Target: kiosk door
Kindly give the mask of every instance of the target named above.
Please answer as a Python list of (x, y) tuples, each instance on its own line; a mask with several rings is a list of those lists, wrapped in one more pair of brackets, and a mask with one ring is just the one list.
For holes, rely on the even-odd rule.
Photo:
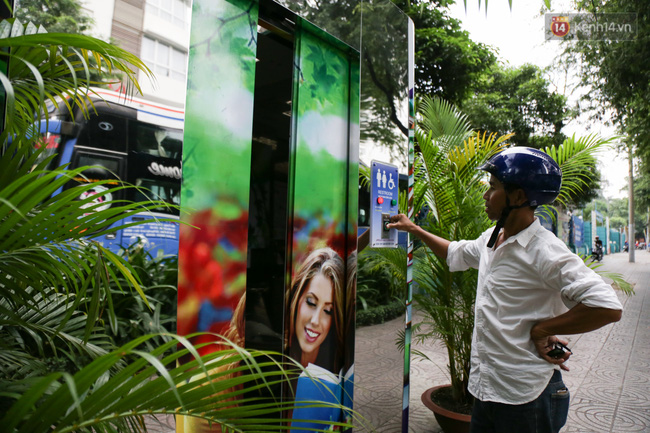
[[(291, 279), (285, 299), (285, 329), (287, 353), (330, 387), (331, 393), (312, 389), (309, 379), (298, 380), (295, 397), (297, 401), (334, 398), (351, 406), (354, 344), (354, 313), (356, 278), (356, 231), (358, 184), (359, 85), (359, 53), (345, 46), (302, 20), (296, 30), (290, 191), (289, 275)], [(301, 408), (293, 412), (293, 418), (335, 421), (341, 419), (342, 414)], [(318, 428), (319, 424), (299, 422), (296, 431)]]

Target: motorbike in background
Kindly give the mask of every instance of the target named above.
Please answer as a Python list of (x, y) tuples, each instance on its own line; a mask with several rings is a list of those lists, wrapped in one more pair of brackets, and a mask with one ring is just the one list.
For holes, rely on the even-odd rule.
[(603, 247), (599, 245), (595, 245), (592, 251), (592, 256), (591, 258), (592, 262), (595, 261), (601, 261), (603, 257)]

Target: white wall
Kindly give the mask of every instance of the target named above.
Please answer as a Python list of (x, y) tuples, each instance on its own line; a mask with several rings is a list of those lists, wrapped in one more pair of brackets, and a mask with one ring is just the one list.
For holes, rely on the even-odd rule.
[[(190, 37), (190, 32), (189, 27), (185, 29), (175, 26), (157, 16), (145, 13), (143, 25), (143, 31), (145, 35), (170, 45), (182, 51), (188, 52)], [(167, 77), (158, 76), (155, 83), (153, 83), (145, 77), (143, 73), (140, 73), (139, 78), (144, 94), (149, 98), (174, 106), (183, 107), (185, 103), (186, 81), (181, 82)], [(191, 11), (187, 12), (191, 17)]]
[[(178, 107), (183, 107), (185, 102), (186, 82), (180, 82), (167, 77), (157, 77), (155, 82), (151, 82), (143, 73), (139, 73), (138, 78), (142, 87), (144, 97), (148, 99)], [(159, 18), (145, 13), (144, 17), (143, 28), (144, 33), (150, 36), (186, 51), (189, 47), (190, 31), (169, 25), (170, 23)], [(94, 36), (105, 41), (110, 41), (115, 4), (115, 0), (79, 0), (83, 8), (94, 21), (94, 27), (89, 33)], [(139, 57), (142, 53), (133, 53)]]
[(94, 21), (94, 25), (93, 30), (89, 33), (93, 36), (108, 42), (111, 34), (112, 23), (114, 10), (115, 0), (79, 0), (83, 8)]
[(187, 51), (189, 46), (190, 36), (189, 26), (186, 30), (172, 25), (167, 21), (155, 16), (145, 13), (144, 17), (143, 30), (145, 34), (155, 36), (155, 38), (168, 43), (180, 49)]
[(181, 108), (185, 106), (186, 83), (166, 77), (156, 77), (156, 82), (152, 84), (151, 80), (146, 77), (144, 73), (140, 72), (138, 78), (145, 98), (149, 99), (169, 105)]

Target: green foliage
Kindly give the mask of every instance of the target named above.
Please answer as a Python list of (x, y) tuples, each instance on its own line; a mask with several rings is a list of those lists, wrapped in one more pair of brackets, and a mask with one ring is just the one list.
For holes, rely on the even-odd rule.
[(394, 157), (404, 159), (403, 144), (408, 131), (407, 118), (401, 107), (405, 106), (408, 99), (408, 36), (407, 19), (390, 0), (378, 2), (362, 2), (359, 7), (362, 18), (361, 40), (362, 44), (361, 73), (361, 142), (377, 143), (391, 150)]
[(650, 81), (648, 77), (650, 73), (650, 46), (647, 41), (650, 34), (650, 10), (645, 0), (613, 0), (583, 1), (576, 1), (578, 11), (602, 14), (607, 13), (632, 13), (636, 15), (637, 34), (633, 39), (621, 41), (610, 40), (582, 41), (566, 45), (564, 58), (577, 64), (582, 84), (589, 90), (583, 99), (583, 103), (594, 113), (594, 117), (598, 120), (607, 119), (613, 111), (612, 124), (616, 125), (625, 136), (623, 150), (628, 146), (633, 146), (635, 155), (642, 159), (646, 174), (650, 165), (650, 103), (647, 96), (650, 92)]
[(78, 0), (18, 0), (16, 4), (14, 16), (23, 22), (31, 22), (38, 26), (42, 26), (47, 29), (51, 33), (73, 33), (80, 34), (90, 29), (93, 23), (91, 18), (84, 12)]
[[(406, 160), (401, 146), (407, 134), (407, 118), (399, 113), (398, 107), (406, 101), (407, 75), (406, 40), (407, 28), (403, 19), (397, 19), (398, 13), (380, 2), (376, 2), (371, 6), (364, 3), (362, 78), (362, 111), (367, 113), (362, 124), (361, 139), (377, 143), (388, 148), (394, 158)], [(419, 94), (436, 95), (453, 102), (458, 102), (465, 98), (480, 75), (496, 60), (489, 47), (471, 40), (468, 32), (462, 30), (459, 21), (448, 16), (446, 1), (414, 1), (392, 0), (394, 4), (413, 20), (415, 27), (415, 91)]]
[[(73, 374), (57, 373), (16, 383), (0, 392), (3, 408), (9, 402), (17, 402), (0, 413), (4, 431), (37, 433), (41, 432), (146, 431), (143, 416), (154, 413), (161, 413), (201, 417), (229, 431), (249, 431), (262, 432), (283, 430), (276, 424), (278, 411), (292, 410), (292, 403), (279, 403), (278, 386), (301, 372), (300, 366), (279, 354), (243, 350), (225, 341), (218, 342), (228, 347), (200, 357), (196, 349), (184, 338), (175, 336), (168, 342), (148, 352), (138, 350), (153, 336), (143, 336), (94, 360), (91, 364)], [(244, 393), (263, 391), (272, 397), (264, 399), (246, 398)], [(332, 425), (350, 428), (350, 424), (323, 422), (323, 431)], [(177, 364), (183, 356), (193, 357), (193, 361)], [(232, 399), (238, 400), (242, 405), (233, 405)], [(177, 345), (181, 345), (181, 350), (171, 351)]]
[(635, 201), (634, 202), (636, 211), (642, 213), (647, 210), (650, 206), (650, 169), (647, 173), (643, 172), (640, 172), (639, 175), (634, 177), (634, 185), (633, 183)]
[(472, 90), (477, 89), (478, 79), (496, 62), (496, 57), (491, 48), (481, 43), (474, 42), (467, 31), (462, 30), (460, 21), (450, 17), (447, 8), (449, 1), (392, 0), (393, 2), (413, 20), (415, 27), (415, 89), (417, 94), (437, 96), (456, 105), (465, 99)]
[[(591, 211), (595, 209), (604, 216), (609, 216), (610, 220), (610, 228), (617, 229), (628, 227), (629, 223), (629, 198), (615, 199), (605, 199), (601, 197), (585, 205), (582, 211), (582, 216), (584, 221), (591, 221)], [(640, 238), (645, 236), (644, 232), (649, 223), (649, 219), (648, 208), (641, 205), (635, 199), (634, 225), (635, 223), (635, 239)], [(640, 191), (635, 189), (635, 196), (639, 196), (643, 194), (643, 190)]]
[(472, 97), (463, 101), (460, 108), (469, 116), (472, 126), (479, 130), (502, 134), (513, 133), (512, 141), (515, 145), (541, 148), (553, 145), (560, 146), (566, 137), (560, 130), (573, 115), (567, 106), (567, 98), (549, 89), (550, 84), (538, 67), (530, 64), (515, 68), (497, 64), (484, 73), (474, 88)]
[(627, 226), (627, 219), (626, 219), (622, 217), (611, 217), (610, 220), (610, 228), (617, 230), (621, 229)]
[[(109, 288), (111, 292), (112, 303), (118, 323), (114, 335), (107, 322), (104, 332), (112, 336), (115, 346), (121, 346), (145, 334), (158, 334), (146, 341), (148, 351), (167, 341), (161, 335), (175, 332), (176, 328), (177, 283), (178, 279), (178, 256), (166, 256), (152, 257), (141, 243), (137, 242), (123, 252), (123, 257), (131, 266), (138, 281), (140, 281), (144, 297), (135, 296), (131, 293), (120, 289), (119, 286), (128, 287), (128, 282), (122, 277), (118, 277), (117, 281), (111, 281)], [(109, 268), (114, 265), (109, 264)]]
[(406, 282), (404, 278), (406, 262), (406, 251), (400, 247), (394, 249), (367, 249), (358, 255), (357, 270), (357, 313), (376, 307), (386, 305), (396, 300), (404, 301)]
[(405, 311), (404, 301), (396, 300), (385, 305), (380, 305), (364, 310), (357, 310), (356, 315), (356, 327), (366, 326), (384, 323), (402, 315)]
[[(77, 199), (85, 191), (95, 187), (96, 183), (79, 186), (52, 197), (53, 193), (68, 180), (88, 168), (45, 170), (50, 158), (38, 160), (45, 147), (36, 152), (16, 139), (0, 157), (0, 260), (0, 321), (4, 324), (0, 331), (0, 346), (12, 356), (5, 359), (0, 377), (11, 381), (42, 374), (52, 369), (71, 372), (115, 346), (111, 334), (118, 334), (126, 318), (120, 315), (121, 300), (134, 297), (131, 287), (141, 296), (138, 300), (143, 310), (151, 308), (140, 278), (132, 265), (91, 239), (118, 229), (106, 227), (126, 216), (153, 209), (165, 203), (141, 203), (115, 202), (106, 210), (96, 211), (97, 204), (91, 205), (91, 198), (81, 200)], [(113, 192), (127, 187), (110, 188)]]
[(562, 188), (556, 202), (568, 209), (578, 208), (590, 201), (596, 196), (596, 192), (592, 189), (594, 182), (598, 179), (596, 167), (597, 161), (596, 156), (604, 147), (609, 146), (616, 137), (604, 139), (594, 135), (578, 138), (574, 136), (566, 139), (560, 146), (550, 146), (543, 150), (554, 158), (562, 170)]
[[(617, 289), (621, 291), (628, 296), (635, 295), (634, 286), (623, 278), (621, 274), (613, 272), (601, 271), (596, 271), (603, 277), (608, 278), (612, 280), (612, 286)], [(600, 262), (599, 264), (595, 266), (596, 268), (600, 266)], [(594, 263), (592, 260), (592, 266)]]

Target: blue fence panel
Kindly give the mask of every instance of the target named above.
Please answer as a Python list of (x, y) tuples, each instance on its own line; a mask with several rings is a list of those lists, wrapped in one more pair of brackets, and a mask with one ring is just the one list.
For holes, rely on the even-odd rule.
[(583, 249), (579, 252), (589, 255), (592, 253), (592, 247), (591, 243), (592, 235), (592, 226), (591, 222), (584, 222), (583, 227)]
[(570, 227), (571, 232), (570, 237), (569, 245), (573, 247), (575, 253), (583, 252), (584, 244), (584, 223), (582, 219), (576, 216), (571, 216)]
[(613, 253), (622, 251), (622, 238), (621, 234), (617, 230), (611, 229), (610, 230), (610, 237), (609, 239), (611, 252)]

